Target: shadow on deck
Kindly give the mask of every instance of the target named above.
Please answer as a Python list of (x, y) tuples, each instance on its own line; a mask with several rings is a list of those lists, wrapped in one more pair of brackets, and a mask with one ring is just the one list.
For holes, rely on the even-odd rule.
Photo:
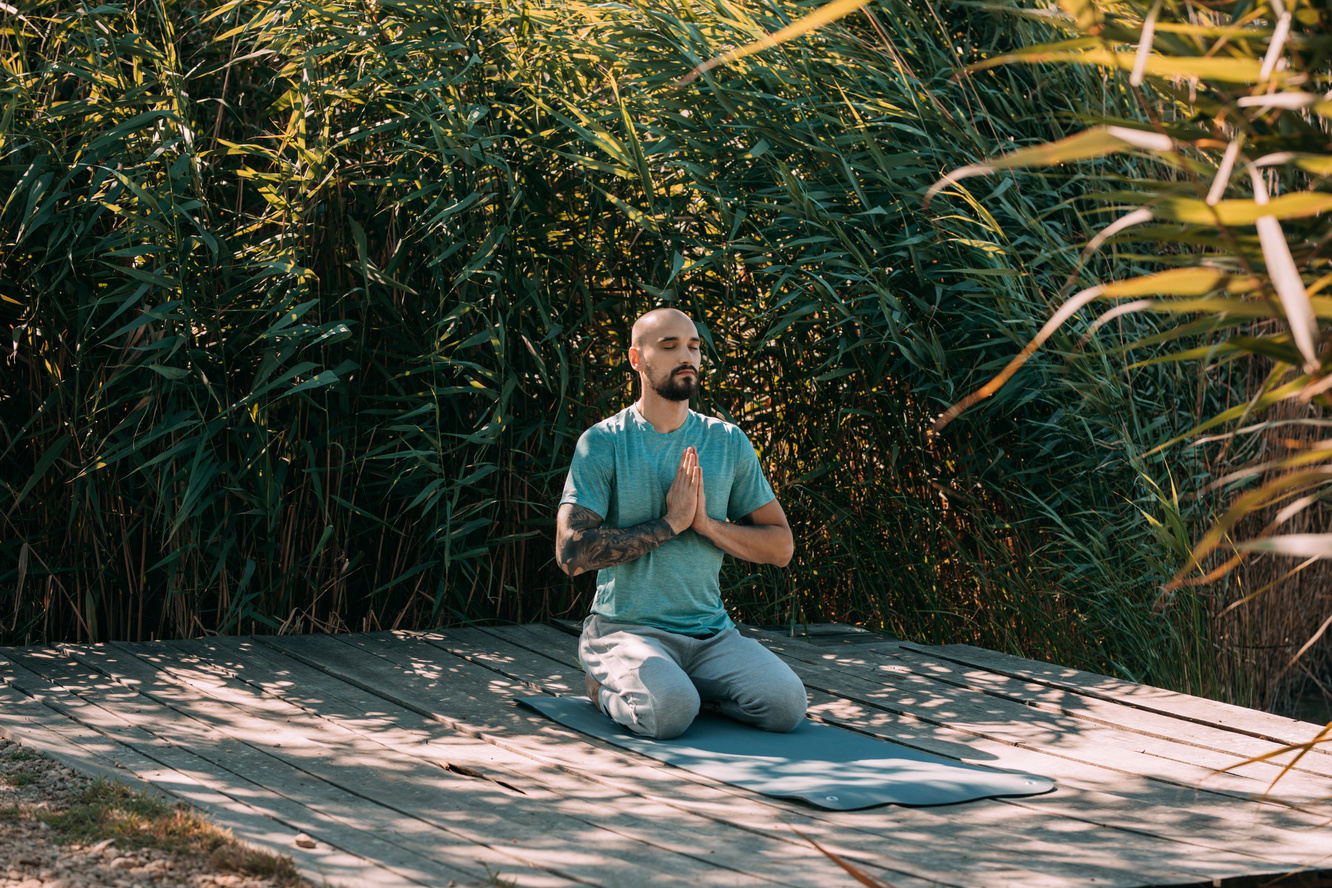
[[(1332, 748), (1312, 751), (1264, 797), (1286, 758), (1244, 766), (1239, 762), (1315, 736), (1314, 725), (961, 645), (933, 647), (884, 640), (848, 627), (817, 627), (807, 638), (748, 628), (796, 670), (810, 691), (811, 717), (959, 761), (1051, 777), (1058, 787), (1046, 796), (971, 802), (935, 808), (880, 807), (856, 812), (824, 811), (796, 802), (767, 798), (653, 761), (561, 727), (513, 701), (533, 694), (582, 695), (584, 686), (568, 627), (531, 625), (410, 633), (204, 639), (193, 641), (0, 649), (0, 731), (84, 771), (141, 781), (204, 809), (243, 839), (291, 855), (309, 876), (351, 886), (480, 885), (495, 875), (525, 886), (640, 885), (849, 886), (856, 883), (796, 831), (896, 888), (1024, 886), (1258, 885), (1289, 872), (1279, 885), (1332, 885)], [(298, 831), (316, 838), (313, 850), (292, 844)]]

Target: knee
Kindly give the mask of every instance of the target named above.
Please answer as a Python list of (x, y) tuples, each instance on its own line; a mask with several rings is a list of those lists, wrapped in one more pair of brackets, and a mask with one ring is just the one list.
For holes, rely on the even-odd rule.
[(798, 727), (803, 720), (807, 710), (808, 698), (804, 685), (795, 674), (789, 674), (770, 688), (770, 693), (765, 710), (756, 725), (764, 730), (779, 733), (787, 733)]
[(691, 725), (699, 713), (701, 702), (697, 691), (689, 680), (682, 675), (669, 677), (664, 680), (653, 681), (654, 676), (640, 674), (647, 689), (647, 706), (638, 713), (637, 732), (654, 739), (665, 740), (679, 736)]
[(655, 708), (648, 717), (640, 720), (639, 725), (644, 736), (659, 740), (668, 740), (679, 736), (693, 723), (699, 711), (699, 703), (696, 698), (691, 707), (686, 701), (683, 705)]

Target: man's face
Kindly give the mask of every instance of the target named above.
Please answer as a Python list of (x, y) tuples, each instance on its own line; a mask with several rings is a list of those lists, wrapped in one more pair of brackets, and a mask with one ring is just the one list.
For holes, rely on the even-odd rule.
[(651, 318), (639, 337), (638, 345), (631, 349), (631, 361), (636, 357), (635, 367), (639, 372), (645, 385), (665, 399), (676, 402), (689, 400), (698, 390), (701, 356), (699, 335), (692, 320), (678, 312), (663, 313)]

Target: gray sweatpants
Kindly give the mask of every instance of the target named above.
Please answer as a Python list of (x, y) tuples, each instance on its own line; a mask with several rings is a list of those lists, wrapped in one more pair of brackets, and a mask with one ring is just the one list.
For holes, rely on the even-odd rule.
[(602, 685), (595, 703), (614, 720), (636, 733), (659, 739), (669, 739), (679, 735), (695, 720), (703, 700), (717, 701), (723, 714), (769, 731), (788, 733), (802, 721), (808, 701), (802, 682), (786, 664), (756, 641), (731, 628), (704, 640), (637, 624), (614, 623), (592, 614), (584, 622), (579, 647), (580, 660), (587, 673)]

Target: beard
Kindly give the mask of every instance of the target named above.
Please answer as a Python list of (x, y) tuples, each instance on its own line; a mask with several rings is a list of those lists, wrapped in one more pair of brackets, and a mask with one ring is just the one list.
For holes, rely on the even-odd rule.
[(663, 379), (655, 379), (649, 376), (649, 383), (654, 391), (664, 399), (677, 402), (688, 401), (698, 390), (698, 374), (696, 369), (692, 376), (678, 376), (678, 370)]

